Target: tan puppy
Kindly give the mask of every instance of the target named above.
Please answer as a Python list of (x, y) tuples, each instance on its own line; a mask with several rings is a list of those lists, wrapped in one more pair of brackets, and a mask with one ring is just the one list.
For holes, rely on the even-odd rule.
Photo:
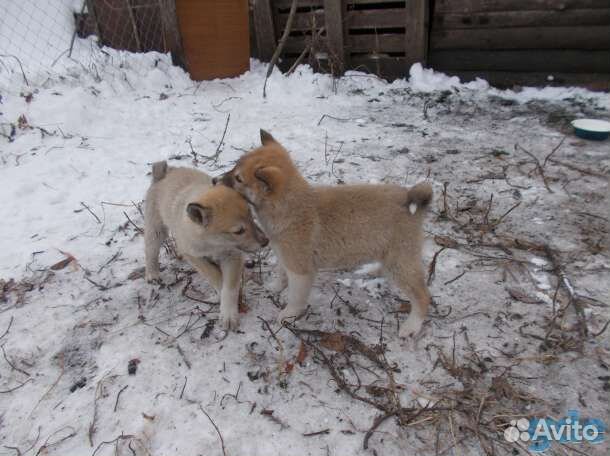
[(244, 261), (243, 252), (253, 252), (268, 244), (268, 240), (253, 222), (247, 203), (236, 191), (223, 186), (213, 187), (210, 176), (193, 169), (168, 167), (165, 161), (153, 164), (153, 181), (146, 195), (145, 214), (145, 239), (146, 279), (150, 281), (159, 280), (159, 254), (161, 245), (170, 233), (174, 236), (178, 252), (186, 258), (197, 271), (207, 278), (220, 295), (220, 321), (226, 329), (237, 328), (239, 290)]
[(268, 133), (261, 129), (261, 139), (263, 146), (243, 155), (232, 170), (215, 180), (235, 189), (243, 195), (254, 208), (280, 264), (280, 279), (275, 288), (282, 290), (288, 280), (288, 304), (279, 316), (279, 321), (300, 315), (305, 311), (310, 290), (317, 270), (352, 268), (363, 263), (380, 261), (386, 275), (413, 298), (411, 314), (399, 331), (400, 337), (409, 337), (419, 333), (431, 299), (425, 282), (421, 256), (422, 240), (422, 219), (432, 197), (432, 187), (424, 182), (409, 189), (394, 185), (367, 185), (311, 186), (299, 172), (285, 149)]

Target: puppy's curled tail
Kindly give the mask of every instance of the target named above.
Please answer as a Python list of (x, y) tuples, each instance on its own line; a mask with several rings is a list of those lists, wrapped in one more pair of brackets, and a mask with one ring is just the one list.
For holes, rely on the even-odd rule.
[(432, 199), (433, 192), (432, 187), (428, 182), (421, 182), (412, 187), (408, 191), (406, 205), (410, 213), (414, 215), (417, 214), (423, 214), (428, 207)]
[(161, 161), (153, 163), (152, 168), (152, 172), (153, 182), (155, 182), (159, 181), (165, 177), (167, 173), (167, 162), (165, 161)]

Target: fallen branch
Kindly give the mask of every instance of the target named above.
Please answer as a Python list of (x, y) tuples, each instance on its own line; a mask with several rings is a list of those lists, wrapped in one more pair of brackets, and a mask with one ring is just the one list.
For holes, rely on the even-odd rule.
[(269, 76), (272, 74), (274, 66), (275, 66), (283, 49), (289, 35), (297, 8), (297, 0), (293, 0), (291, 6), (290, 10), (284, 30), (281, 38), (275, 50), (271, 60), (268, 67), (264, 83), (263, 92), (263, 98), (266, 98), (266, 87)]
[(286, 77), (287, 76), (291, 75), (301, 63), (305, 56), (309, 53), (313, 52), (316, 40), (320, 38), (325, 31), (325, 27), (321, 27), (317, 32), (312, 38), (309, 44), (305, 48), (290, 68), (286, 73)]
[(515, 150), (519, 150), (519, 149), (525, 153), (530, 157), (531, 157), (542, 180), (545, 187), (549, 193), (554, 193), (552, 189), (549, 186), (546, 175), (545, 176), (544, 168), (537, 157), (530, 152), (526, 149), (517, 143), (515, 146)]
[(544, 251), (547, 257), (553, 266), (553, 270), (557, 276), (562, 286), (568, 295), (569, 303), (573, 306), (580, 321), (580, 330), (584, 336), (588, 336), (588, 330), (586, 322), (586, 317), (578, 296), (562, 265), (561, 264), (557, 253), (547, 245), (543, 245)]

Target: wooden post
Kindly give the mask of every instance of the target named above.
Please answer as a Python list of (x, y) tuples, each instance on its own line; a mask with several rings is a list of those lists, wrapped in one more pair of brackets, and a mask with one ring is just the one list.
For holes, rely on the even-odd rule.
[(135, 18), (130, 0), (125, 0), (126, 7), (128, 14), (132, 27), (133, 35), (135, 39), (137, 49), (135, 51), (140, 52), (144, 51), (141, 44), (139, 33), (136, 23)]
[(94, 6), (94, 0), (86, 0), (87, 8), (87, 12), (88, 16), (92, 18), (94, 26), (95, 33), (98, 39), (97, 43), (100, 48), (102, 45), (102, 38), (98, 21)]
[(173, 64), (188, 70), (185, 56), (182, 44), (182, 40), (176, 10), (176, 0), (159, 0), (160, 8), (160, 13), (164, 36), (164, 43), (166, 43), (167, 47), (166, 51), (170, 50)]
[(276, 47), (276, 41), (271, 4), (271, 0), (255, 0), (253, 7), (253, 17), (259, 57), (262, 61), (270, 61)]
[(344, 44), (344, 13), (345, 1), (341, 0), (324, 0), (325, 25), (328, 47), (330, 54), (328, 60), (334, 75), (337, 76), (344, 72), (347, 64), (346, 59), (346, 52)]
[(406, 14), (405, 53), (407, 69), (413, 64), (419, 62), (425, 65), (427, 59), (428, 45), (429, 17), (429, 9), (428, 0), (407, 0), (406, 5)]

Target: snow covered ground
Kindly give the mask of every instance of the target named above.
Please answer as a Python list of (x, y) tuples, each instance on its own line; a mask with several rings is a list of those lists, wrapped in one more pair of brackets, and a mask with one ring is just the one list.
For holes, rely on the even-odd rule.
[[(483, 454), (492, 446), (498, 454), (526, 454), (527, 443), (507, 443), (502, 434), (512, 418), (539, 416), (564, 417), (569, 409), (594, 418), (608, 419), (609, 331), (595, 337), (609, 317), (610, 275), (608, 174), (610, 159), (608, 142), (586, 142), (573, 136), (567, 123), (576, 117), (610, 118), (610, 96), (578, 89), (549, 88), (499, 92), (482, 81), (467, 84), (415, 66), (410, 79), (388, 83), (358, 72), (336, 80), (303, 67), (287, 78), (275, 71), (262, 98), (265, 67), (254, 61), (250, 72), (238, 78), (195, 83), (160, 54), (137, 55), (112, 52), (93, 67), (74, 66), (28, 87), (17, 75), (0, 89), (0, 169), (1, 195), (0, 278), (0, 455), (212, 455)], [(214, 175), (229, 167), (243, 152), (257, 145), (259, 128), (267, 129), (290, 150), (304, 175), (318, 183), (388, 182), (411, 185), (427, 178), (435, 187), (435, 201), (425, 225), (428, 241), (425, 247), (435, 305), (416, 349), (397, 339), (396, 320), (403, 320), (406, 302), (390, 284), (363, 271), (321, 274), (316, 283), (308, 315), (296, 328), (322, 330), (337, 336), (296, 334), (273, 323), (283, 299), (264, 290), (273, 275), (273, 254), (264, 251), (244, 276), (244, 305), (239, 333), (226, 334), (214, 325), (218, 312), (215, 293), (185, 264), (168, 253), (162, 257), (164, 286), (148, 285), (141, 277), (143, 253), (141, 203), (149, 181), (150, 163), (165, 158), (173, 165), (196, 166)], [(369, 437), (366, 433), (384, 410), (351, 396), (334, 380), (327, 359), (357, 394), (383, 406), (397, 400), (411, 415), (385, 420)], [(387, 360), (387, 370), (359, 354), (336, 333), (351, 334)], [(605, 444), (553, 445), (547, 454), (608, 454)], [(575, 289), (577, 306), (569, 301), (569, 287)], [(561, 276), (570, 282), (556, 291)], [(218, 161), (207, 158), (219, 150)]]

